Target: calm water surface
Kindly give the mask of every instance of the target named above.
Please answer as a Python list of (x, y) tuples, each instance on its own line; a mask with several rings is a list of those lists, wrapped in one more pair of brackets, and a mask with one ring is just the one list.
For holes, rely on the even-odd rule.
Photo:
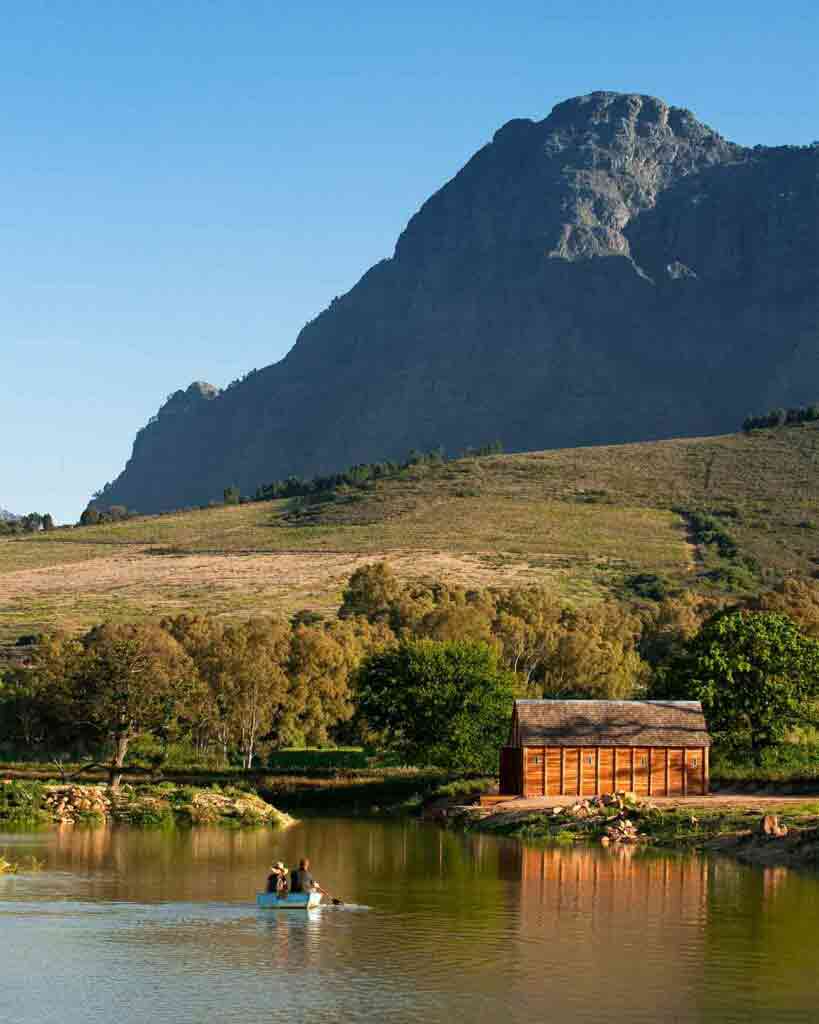
[[(591, 1021), (819, 1022), (819, 876), (741, 867), (728, 860), (642, 854), (625, 851), (544, 849), (486, 837), (464, 836), (413, 822), (307, 820), (285, 833), (71, 828), (0, 836), (0, 854), (19, 859), (33, 854), (47, 863), (45, 872), (0, 879), (0, 1021), (18, 1024), (102, 1024), (312, 1021), (476, 1022)], [(292, 862), (308, 853), (323, 885), (352, 906), (286, 913), (256, 911), (253, 898), (273, 858)]]

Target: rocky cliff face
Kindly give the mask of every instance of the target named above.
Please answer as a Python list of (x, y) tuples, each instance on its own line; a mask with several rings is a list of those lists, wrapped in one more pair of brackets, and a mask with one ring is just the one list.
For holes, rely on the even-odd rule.
[(544, 121), (512, 120), (412, 217), (391, 258), (372, 267), (356, 286), (305, 327), (287, 357), (221, 392), (200, 383), (175, 394), (136, 438), (132, 458), (101, 500), (148, 511), (208, 501), (232, 483), (247, 493), (273, 478), (329, 472), (355, 462), (402, 456), (411, 448), (442, 446), (451, 452), (499, 438), (509, 451), (731, 431), (750, 410), (812, 402), (819, 396), (819, 147), (743, 148), (726, 141), (687, 112), (650, 97), (599, 92), (559, 104)]

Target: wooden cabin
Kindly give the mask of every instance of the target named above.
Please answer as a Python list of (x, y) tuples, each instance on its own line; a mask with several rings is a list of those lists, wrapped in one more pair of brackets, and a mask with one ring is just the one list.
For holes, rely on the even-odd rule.
[(514, 708), (509, 743), (500, 753), (500, 794), (512, 796), (588, 796), (627, 790), (643, 796), (705, 795), (709, 788), (709, 748), (711, 743), (700, 702), (683, 701), (516, 700)]

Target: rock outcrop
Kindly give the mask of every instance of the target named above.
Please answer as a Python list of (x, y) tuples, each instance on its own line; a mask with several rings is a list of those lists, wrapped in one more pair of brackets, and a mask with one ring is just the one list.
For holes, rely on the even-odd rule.
[(223, 390), (198, 383), (173, 395), (136, 439), (131, 460), (100, 500), (148, 512), (206, 502), (234, 484), (247, 494), (274, 478), (330, 472), (357, 462), (404, 456), (409, 449), (442, 446), (451, 453), (498, 438), (508, 451), (714, 433), (736, 429), (748, 412), (811, 403), (819, 392), (819, 147), (744, 148), (730, 143), (684, 110), (647, 96), (599, 92), (559, 104), (544, 121), (511, 120), (411, 219), (391, 258), (382, 261), (303, 329), (287, 357)]
[(264, 826), (279, 828), (290, 826), (294, 819), (262, 800), (257, 794), (240, 790), (227, 791), (179, 786), (171, 784), (137, 787), (126, 785), (115, 791), (104, 785), (63, 784), (46, 786), (41, 807), (50, 820), (60, 823), (89, 823), (111, 821), (141, 825), (181, 824), (192, 825), (225, 824), (236, 826)]

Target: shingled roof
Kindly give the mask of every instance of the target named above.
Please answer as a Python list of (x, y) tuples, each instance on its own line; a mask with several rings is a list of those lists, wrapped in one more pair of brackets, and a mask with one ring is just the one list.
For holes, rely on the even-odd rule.
[(605, 746), (703, 747), (711, 744), (700, 702), (688, 701), (523, 700), (516, 700), (510, 742), (511, 746)]

